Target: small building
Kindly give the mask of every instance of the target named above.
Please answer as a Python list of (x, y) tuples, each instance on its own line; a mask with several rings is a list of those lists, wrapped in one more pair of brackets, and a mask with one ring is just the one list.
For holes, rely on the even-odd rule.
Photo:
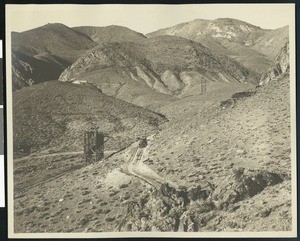
[(71, 83), (76, 84), (84, 84), (89, 83), (85, 80), (75, 80)]

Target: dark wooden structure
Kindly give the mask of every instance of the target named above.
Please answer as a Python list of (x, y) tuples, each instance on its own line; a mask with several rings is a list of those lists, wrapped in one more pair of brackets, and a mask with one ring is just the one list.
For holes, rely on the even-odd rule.
[(97, 162), (103, 159), (104, 157), (104, 137), (103, 133), (99, 132), (96, 130), (92, 130), (90, 131), (86, 131), (84, 135), (84, 149), (85, 159), (87, 163), (96, 162)]

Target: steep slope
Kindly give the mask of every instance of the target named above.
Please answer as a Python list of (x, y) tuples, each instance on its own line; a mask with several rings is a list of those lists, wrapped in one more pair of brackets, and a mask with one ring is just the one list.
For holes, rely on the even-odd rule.
[(289, 74), (290, 67), (289, 54), (289, 43), (286, 43), (279, 53), (278, 54), (275, 59), (275, 62), (271, 69), (263, 75), (261, 77), (260, 81), (260, 85), (266, 84), (267, 83), (272, 80), (277, 79), (281, 76), (283, 76), (287, 74)]
[[(231, 232), (286, 231), (291, 230), (292, 221), (290, 172), (291, 168), (290, 143), (289, 83), (287, 79), (277, 79), (260, 88), (248, 91), (243, 90), (244, 95), (234, 93), (234, 91), (243, 91), (231, 87), (205, 95), (183, 98), (164, 109), (171, 112), (175, 105), (180, 111), (173, 109), (172, 119), (161, 126), (162, 132), (148, 138), (150, 144), (145, 148), (141, 148), (140, 164), (150, 173), (156, 173), (164, 179), (181, 186), (182, 190), (176, 190), (163, 183), (159, 189), (151, 185), (151, 180), (144, 180), (128, 173), (123, 169), (132, 155), (131, 147), (101, 162), (86, 166), (51, 180), (47, 180), (15, 198), (15, 228), (16, 232), (96, 232), (131, 231), (180, 231), (205, 232)], [(46, 159), (42, 161), (50, 168), (58, 168), (62, 158), (72, 163), (81, 157), (73, 156), (61, 158), (54, 157), (52, 163)], [(220, 102), (232, 96), (239, 96), (231, 107), (221, 108)], [(23, 170), (23, 178), (29, 174)], [(39, 190), (45, 190), (42, 194)]]
[[(159, 101), (161, 97), (163, 101), (171, 96), (183, 96), (201, 93), (201, 82), (205, 81), (209, 84), (215, 82), (256, 82), (256, 75), (236, 62), (223, 56), (219, 57), (212, 54), (207, 48), (196, 42), (173, 36), (160, 36), (154, 38), (146, 39), (139, 43), (128, 42), (112, 43), (103, 43), (78, 59), (74, 64), (66, 69), (61, 75), (59, 80), (66, 81), (84, 80), (95, 84), (105, 93), (139, 105), (150, 104), (154, 101)], [(142, 103), (142, 98), (147, 101)]]
[(14, 90), (36, 83), (57, 79), (59, 75), (65, 68), (71, 64), (83, 53), (96, 45), (90, 38), (62, 24), (47, 24), (47, 25), (23, 32), (20, 33), (12, 32), (12, 54), (13, 74), (12, 78)]
[(19, 51), (31, 56), (45, 53), (52, 54), (57, 56), (62, 57), (66, 60), (73, 61), (77, 58), (78, 54), (85, 50), (89, 49), (95, 46), (95, 43), (91, 39), (84, 35), (62, 24), (54, 23), (56, 24), (49, 24), (30, 30), (19, 33), (13, 32), (12, 35), (12, 47), (15, 51)]
[(205, 20), (199, 19), (189, 22), (180, 24), (169, 28), (163, 29), (147, 34), (148, 37), (163, 35), (173, 35), (182, 37), (196, 41), (202, 44), (218, 55), (224, 55), (232, 58), (243, 64), (243, 65), (260, 74), (264, 72), (272, 65), (272, 61), (263, 53), (261, 53), (259, 48), (255, 49), (251, 47), (266, 34), (270, 32), (270, 30), (262, 29), (261, 28), (239, 20), (222, 18), (221, 19), (211, 20)]
[(77, 85), (69, 83), (64, 83), (56, 81), (50, 81), (19, 90), (13, 94), (14, 156), (24, 155), (46, 149), (52, 149), (56, 151), (62, 150), (66, 151), (75, 150), (82, 150), (83, 133), (91, 128), (95, 127), (109, 136), (106, 144), (106, 148), (118, 149), (125, 146), (137, 137), (141, 135), (146, 135), (156, 130), (159, 124), (165, 121), (164, 117), (147, 110), (108, 96), (99, 91), (98, 89), (90, 85)]
[(22, 88), (28, 86), (49, 80), (57, 80), (58, 77), (63, 71), (70, 63), (67, 62), (55, 56), (47, 54), (41, 54), (38, 56), (31, 56), (18, 52), (12, 51), (12, 84), (13, 90), (17, 90)]
[[(245, 90), (231, 96), (231, 105), (225, 107), (221, 105), (221, 99), (210, 94), (210, 100), (200, 106), (194, 98), (183, 99), (174, 104), (175, 109), (169, 122), (164, 125), (162, 130), (154, 139), (148, 150), (149, 155), (144, 158), (144, 162), (162, 177), (178, 185), (187, 187), (186, 202), (193, 200), (184, 208), (180, 205), (173, 205), (168, 195), (153, 193), (142, 201), (145, 205), (141, 209), (133, 207), (130, 214), (124, 216), (124, 220), (131, 224), (132, 230), (141, 230), (145, 227), (155, 226), (156, 230), (163, 231), (183, 230), (188, 231), (250, 231), (291, 230), (292, 220), (290, 174), (291, 166), (290, 97), (288, 75), (282, 76), (257, 89)], [(144, 219), (140, 219), (150, 206), (154, 211)], [(171, 113), (172, 106), (167, 106), (164, 109)], [(273, 182), (274, 176), (281, 177), (278, 182)], [(161, 207), (156, 212), (155, 206)], [(253, 180), (260, 183), (258, 186)], [(261, 184), (270, 186), (260, 186)]]
[(268, 32), (259, 39), (257, 41), (252, 47), (254, 49), (264, 54), (270, 58), (270, 59), (274, 60), (281, 50), (286, 44), (289, 40), (289, 28), (290, 27), (287, 26), (271, 31)]
[(258, 27), (242, 21), (235, 19), (224, 18), (220, 18), (215, 20), (210, 20), (198, 19), (188, 22), (179, 24), (172, 27), (163, 29), (147, 34), (148, 37), (151, 37), (161, 35), (174, 35), (184, 37), (196, 41), (200, 41), (203, 36), (209, 37), (218, 40), (222, 43), (222, 41), (228, 40), (234, 42), (244, 45), (249, 45), (253, 43), (256, 39), (264, 35), (268, 31)]
[(99, 44), (105, 42), (118, 42), (125, 41), (138, 42), (146, 38), (143, 34), (137, 32), (125, 27), (121, 26), (112, 25), (110, 26), (102, 27), (84, 26), (78, 27), (74, 27), (73, 29), (87, 36), (93, 40), (95, 42)]

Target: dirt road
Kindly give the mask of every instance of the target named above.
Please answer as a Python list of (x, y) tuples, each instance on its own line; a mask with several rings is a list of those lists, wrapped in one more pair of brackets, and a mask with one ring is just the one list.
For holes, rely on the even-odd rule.
[(143, 163), (144, 162), (142, 161), (146, 159), (145, 154), (146, 149), (150, 146), (148, 141), (148, 146), (145, 148), (140, 148), (137, 146), (133, 146), (132, 148), (130, 157), (125, 167), (126, 172), (134, 176), (155, 187), (158, 188), (164, 183), (169, 183), (169, 185), (175, 187), (175, 188), (179, 187), (175, 184), (171, 182), (166, 180), (159, 175), (153, 170), (150, 167)]
[(19, 158), (15, 158), (14, 161), (15, 162), (23, 161), (30, 158), (39, 158), (50, 157), (59, 156), (72, 155), (83, 154), (83, 151), (76, 151), (71, 152), (63, 152), (53, 153), (43, 154), (39, 154), (37, 155), (36, 153), (23, 157)]

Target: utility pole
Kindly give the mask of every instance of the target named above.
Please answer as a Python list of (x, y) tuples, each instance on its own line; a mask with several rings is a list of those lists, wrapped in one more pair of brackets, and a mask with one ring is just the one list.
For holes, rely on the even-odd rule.
[(201, 94), (205, 93), (206, 91), (206, 79), (205, 78), (201, 78)]

